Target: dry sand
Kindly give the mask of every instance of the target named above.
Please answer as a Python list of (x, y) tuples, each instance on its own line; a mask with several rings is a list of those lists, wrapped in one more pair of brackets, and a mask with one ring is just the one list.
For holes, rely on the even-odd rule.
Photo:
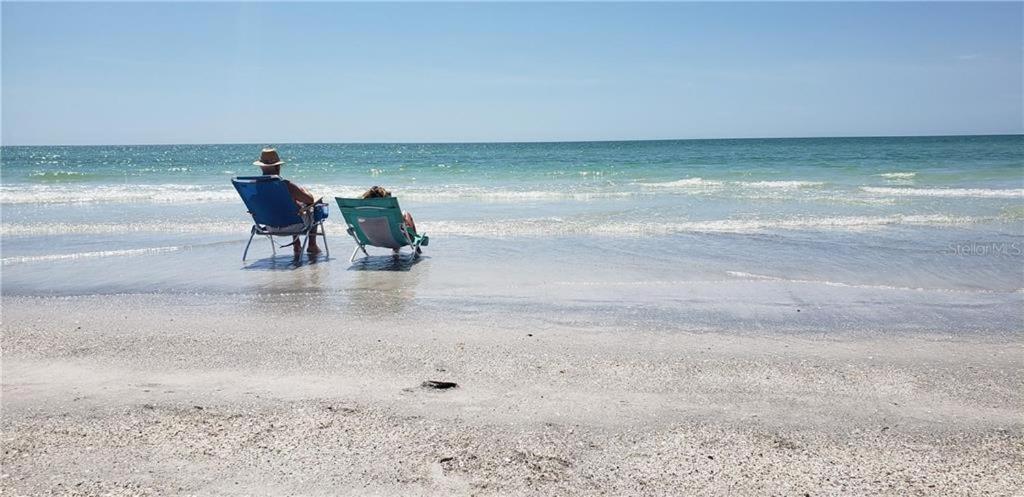
[[(293, 302), (234, 302), (231, 297), (95, 296), (3, 298), (2, 495), (246, 495), (1021, 495), (1024, 491), (1024, 356), (1019, 333), (954, 336), (931, 333), (889, 335), (883, 330), (801, 332), (658, 329), (510, 314), (505, 311), (429, 313), (410, 319), (389, 313), (350, 314), (329, 305), (308, 306)], [(459, 388), (440, 391), (419, 386), (425, 380), (457, 381)]]

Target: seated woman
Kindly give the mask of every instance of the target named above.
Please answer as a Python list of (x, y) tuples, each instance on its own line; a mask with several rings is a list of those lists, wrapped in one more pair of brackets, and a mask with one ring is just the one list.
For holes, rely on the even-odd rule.
[[(373, 186), (361, 195), (361, 198), (365, 199), (370, 198), (378, 198), (391, 197), (391, 193), (382, 187), (378, 186)], [(416, 232), (416, 226), (412, 215), (407, 211), (403, 211), (403, 217), (405, 225), (413, 230), (413, 232)], [(420, 253), (422, 252), (418, 247), (415, 252)], [(396, 254), (400, 251), (397, 249), (392, 250)]]

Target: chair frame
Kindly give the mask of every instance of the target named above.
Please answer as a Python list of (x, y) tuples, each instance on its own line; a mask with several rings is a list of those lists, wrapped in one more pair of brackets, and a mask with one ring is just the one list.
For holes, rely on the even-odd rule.
[[(278, 247), (272, 238), (276, 236), (303, 237), (299, 255), (305, 252), (310, 236), (322, 236), (326, 257), (330, 257), (324, 222), (326, 218), (314, 221), (316, 206), (323, 206), (328, 209), (330, 205), (317, 200), (317, 202), (303, 209), (309, 211), (308, 215), (299, 216), (304, 219), (302, 228), (294, 231), (278, 231), (269, 226), (257, 223), (254, 217), (250, 237), (243, 253), (242, 262), (246, 260), (248, 251), (255, 236), (259, 235), (267, 237), (271, 244), (274, 257)], [(281, 249), (290, 244), (280, 245)], [(252, 211), (246, 211), (251, 215)]]
[[(423, 236), (415, 237), (409, 233), (408, 226), (403, 222), (399, 229), (405, 238), (406, 244), (393, 250), (400, 251), (402, 247), (409, 246), (412, 252), (413, 257), (418, 257), (421, 252), (420, 246), (423, 240)], [(355, 261), (360, 249), (366, 257), (370, 257), (365, 247), (368, 245), (361, 242), (355, 232), (355, 227), (350, 224), (346, 219), (347, 232), (352, 238), (356, 244), (356, 246), (350, 258), (350, 263)], [(370, 206), (349, 207), (355, 210), (387, 210), (390, 208), (384, 207)], [(342, 214), (343, 219), (345, 214)]]

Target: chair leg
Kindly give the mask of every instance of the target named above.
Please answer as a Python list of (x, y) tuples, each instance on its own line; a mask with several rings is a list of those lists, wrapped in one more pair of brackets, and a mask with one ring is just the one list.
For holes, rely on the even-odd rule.
[(255, 229), (251, 230), (251, 234), (250, 239), (249, 239), (244, 251), (242, 260), (243, 262), (246, 260), (248, 249), (249, 251), (250, 246), (255, 235)]
[(323, 236), (323, 242), (325, 251), (325, 255), (328, 259), (330, 256), (327, 240), (325, 227), (323, 223), (320, 224), (320, 230), (322, 238)]
[(267, 235), (272, 247), (272, 252), (274, 257), (276, 257), (276, 245), (273, 239), (273, 235)]
[[(354, 261), (359, 251), (362, 247), (361, 246), (357, 244), (350, 258), (350, 263)], [(364, 252), (365, 254), (365, 248), (364, 250), (363, 248)]]
[(302, 255), (305, 253), (307, 245), (309, 240), (310, 234), (308, 231), (305, 236), (304, 235), (303, 240), (300, 246), (299, 258), (301, 259)]

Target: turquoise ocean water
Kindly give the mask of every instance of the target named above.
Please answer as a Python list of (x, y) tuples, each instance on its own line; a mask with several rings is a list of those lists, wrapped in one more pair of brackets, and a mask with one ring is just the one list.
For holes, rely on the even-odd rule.
[(269, 243), (256, 240), (249, 264), (239, 261), (250, 223), (229, 179), (258, 172), (252, 164), (263, 144), (215, 145), (54, 147), (3, 147), (0, 198), (2, 213), (2, 282), (5, 295), (136, 293), (257, 295), (305, 292), (342, 304), (357, 292), (386, 290), (404, 294), (402, 308), (434, 306), (467, 310), (482, 305), (557, 307), (551, 313), (626, 316), (629, 305), (644, 309), (643, 314), (708, 326), (792, 323), (791, 306), (819, 306), (819, 319), (800, 317), (807, 326), (881, 327), (893, 321), (920, 327), (1020, 330), (1024, 277), (1024, 136), (780, 139), (498, 144), (279, 144), (285, 176), (324, 197), (351, 196), (376, 183), (392, 190), (433, 240), (422, 261), (394, 261), (381, 250), (370, 261), (349, 265), (350, 247), (335, 208), (328, 227), (332, 259), (299, 265), (270, 257)]

